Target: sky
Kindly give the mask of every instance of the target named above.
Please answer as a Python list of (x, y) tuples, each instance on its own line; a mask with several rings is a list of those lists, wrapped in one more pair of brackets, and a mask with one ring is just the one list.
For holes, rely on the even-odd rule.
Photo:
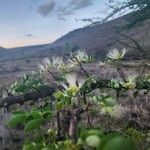
[(0, 46), (7, 48), (18, 47), (32, 45), (42, 44), (46, 43), (50, 43), (54, 41), (58, 38), (75, 29), (82, 27), (87, 24), (85, 22), (79, 21), (80, 19), (98, 17), (103, 17), (107, 14), (107, 9), (106, 5), (109, 0), (0, 0)]

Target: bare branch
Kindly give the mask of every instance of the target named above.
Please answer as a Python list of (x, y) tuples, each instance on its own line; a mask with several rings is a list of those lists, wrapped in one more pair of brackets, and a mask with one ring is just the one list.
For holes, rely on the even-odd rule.
[(84, 69), (81, 62), (75, 57), (74, 58), (77, 62), (79, 64), (80, 68), (85, 74), (87, 77), (90, 77), (86, 70)]
[(4, 107), (8, 108), (10, 105), (17, 104), (22, 104), (27, 101), (36, 101), (40, 98), (44, 98), (48, 96), (52, 96), (55, 91), (55, 88), (53, 87), (46, 86), (48, 87), (44, 88), (44, 90), (35, 91), (27, 93), (26, 93), (23, 95), (11, 95), (3, 99), (2, 100), (0, 103), (0, 107)]

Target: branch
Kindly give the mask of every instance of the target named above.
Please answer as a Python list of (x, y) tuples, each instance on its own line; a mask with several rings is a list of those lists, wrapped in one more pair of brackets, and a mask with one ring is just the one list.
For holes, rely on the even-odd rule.
[(85, 74), (87, 77), (90, 77), (86, 70), (84, 69), (81, 62), (75, 57), (74, 58), (77, 62), (79, 64), (80, 68)]
[(106, 16), (106, 18), (101, 21), (105, 22), (109, 20), (107, 19), (109, 19), (114, 16), (114, 15), (118, 13), (122, 10), (126, 9), (126, 8), (130, 6), (127, 4), (125, 5), (124, 5), (120, 7), (116, 8), (112, 6), (108, 6), (112, 9), (114, 9), (110, 14)]
[(124, 82), (126, 82), (126, 78), (124, 73), (122, 69), (118, 67), (117, 70)]
[(117, 39), (115, 41), (126, 46), (126, 47), (135, 48), (133, 49), (138, 48), (132, 45), (130, 45), (124, 42)]
[(0, 109), (1, 107), (5, 107), (7, 108), (12, 105), (15, 104), (22, 104), (27, 101), (36, 101), (40, 98), (44, 98), (48, 96), (52, 96), (55, 91), (55, 88), (53, 87), (48, 86), (42, 90), (35, 91), (27, 93), (23, 95), (11, 95), (3, 99), (2, 100), (0, 103)]
[(48, 70), (48, 72), (57, 82), (58, 79), (54, 74), (52, 70)]
[[(112, 89), (116, 90), (116, 88), (115, 88), (110, 85), (111, 81), (111, 79), (106, 80), (104, 79), (98, 78), (94, 80), (94, 81), (93, 83), (91, 79), (91, 81), (89, 80), (88, 79), (80, 89), (80, 92), (83, 94), (88, 94), (95, 90), (96, 89)], [(147, 80), (147, 83), (146, 81), (144, 82), (141, 80), (137, 80), (135, 81), (136, 83), (136, 87), (132, 89), (139, 90), (150, 90), (150, 85)], [(131, 88), (127, 87), (125, 87), (121, 84), (118, 85), (120, 86), (119, 89), (122, 90), (131, 90)]]
[(133, 42), (136, 46), (136, 48), (142, 52), (145, 52), (139, 43), (135, 40), (129, 36), (119, 32), (118, 30), (117, 32), (120, 36), (124, 37), (129, 40)]

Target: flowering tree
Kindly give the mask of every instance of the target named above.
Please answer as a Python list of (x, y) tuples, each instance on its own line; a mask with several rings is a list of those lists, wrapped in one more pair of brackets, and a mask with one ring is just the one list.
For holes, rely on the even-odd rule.
[[(11, 95), (9, 95), (1, 100), (0, 107), (8, 107), (17, 103), (21, 105), (27, 104), (33, 106), (28, 108), (28, 111), (24, 111), (20, 109), (14, 110), (11, 117), (8, 122), (8, 126), (16, 129), (23, 130), (27, 135), (23, 146), (23, 150), (78, 150), (82, 149), (113, 150), (121, 149), (136, 150), (136, 147), (132, 140), (125, 135), (117, 131), (111, 133), (103, 131), (99, 126), (92, 124), (91, 112), (96, 114), (103, 113), (110, 115), (112, 117), (119, 117), (121, 112), (119, 109), (116, 98), (108, 93), (92, 94), (91, 93), (96, 90), (107, 89), (107, 90), (112, 89), (119, 97), (119, 93), (131, 90), (137, 92), (133, 95), (138, 95), (138, 91), (142, 89), (149, 91), (150, 89), (150, 80), (149, 76), (143, 77), (138, 76), (126, 78), (121, 80), (117, 79), (104, 79), (91, 76), (84, 67), (84, 63), (89, 65), (96, 60), (92, 57), (88, 56), (85, 52), (79, 51), (70, 55), (70, 59), (66, 61), (60, 58), (55, 57), (51, 60), (47, 58), (43, 60), (43, 64), (39, 66), (40, 70), (38, 73), (33, 72), (32, 74), (23, 76), (20, 81), (15, 82), (10, 88)], [(121, 53), (116, 49), (114, 49), (108, 53), (107, 57), (103, 63), (104, 64), (110, 65), (123, 58), (126, 53), (124, 48)], [(50, 86), (43, 78), (43, 75), (48, 73), (53, 77), (55, 83), (55, 87)], [(72, 69), (77, 66), (78, 66), (85, 75), (84, 79), (79, 79), (75, 73), (72, 73)], [(38, 104), (39, 100), (43, 100), (43, 104)], [(84, 120), (86, 125), (81, 125)], [(140, 132), (133, 131), (138, 134)], [(32, 101), (32, 104), (27, 102)], [(133, 132), (132, 130), (127, 132)]]

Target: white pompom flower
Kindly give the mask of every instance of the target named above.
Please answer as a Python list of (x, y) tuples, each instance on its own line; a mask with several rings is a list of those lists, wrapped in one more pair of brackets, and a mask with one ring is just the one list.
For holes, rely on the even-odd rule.
[(67, 74), (65, 78), (67, 82), (69, 85), (68, 87), (65, 83), (61, 83), (61, 84), (67, 91), (69, 88), (73, 88), (80, 89), (81, 88), (85, 81), (86, 80), (81, 79), (77, 79), (77, 74), (75, 73), (70, 73), (72, 74)]
[(107, 57), (108, 58), (114, 60), (122, 59), (125, 55), (127, 53), (127, 49), (124, 48), (122, 51), (120, 51), (117, 49), (112, 49), (112, 50), (108, 52)]
[(50, 65), (51, 63), (51, 62), (49, 58), (44, 58), (43, 60), (43, 64), (46, 65)]
[(39, 65), (38, 67), (39, 67), (40, 72), (42, 72), (46, 71), (47, 68), (43, 65)]
[(51, 65), (54, 67), (58, 67), (64, 64), (63, 59), (60, 57), (54, 57), (56, 56), (52, 57)]

